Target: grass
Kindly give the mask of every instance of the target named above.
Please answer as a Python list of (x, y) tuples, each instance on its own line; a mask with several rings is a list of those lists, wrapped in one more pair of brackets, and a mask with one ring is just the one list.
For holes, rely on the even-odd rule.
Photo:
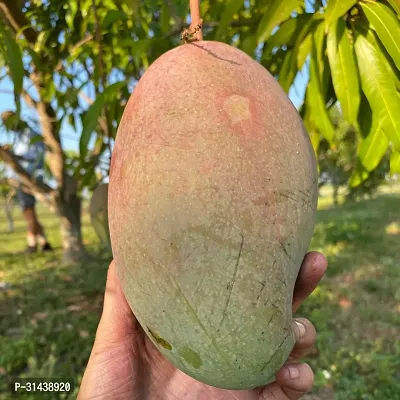
[[(400, 400), (400, 273), (398, 252), (400, 248), (400, 190), (393, 193), (381, 193), (375, 199), (333, 208), (329, 197), (321, 198), (317, 225), (311, 248), (326, 253), (330, 263), (326, 277), (300, 310), (300, 314), (312, 320), (318, 329), (317, 347), (307, 359), (316, 373), (315, 399), (362, 400)], [(92, 259), (83, 264), (67, 266), (61, 264), (60, 236), (56, 218), (41, 208), (40, 217), (57, 249), (54, 254), (29, 256), (22, 255), (25, 244), (24, 224), (19, 211), (15, 210), (16, 230), (13, 234), (7, 233), (4, 218), (0, 219), (0, 282), (6, 282), (8, 286), (0, 290), (0, 399), (8, 399), (7, 384), (9, 376), (73, 378), (78, 388), (90, 352), (101, 311), (105, 280), (110, 255), (102, 250), (89, 223), (88, 216), (84, 214), (84, 236)]]

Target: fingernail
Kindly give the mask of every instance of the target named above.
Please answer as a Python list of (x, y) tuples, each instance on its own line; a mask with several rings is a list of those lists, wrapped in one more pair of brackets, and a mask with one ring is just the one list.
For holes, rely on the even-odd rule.
[(301, 322), (297, 321), (295, 321), (296, 324), (298, 328), (299, 334), (299, 338), (301, 339), (306, 333), (306, 327)]
[(298, 379), (300, 376), (300, 371), (298, 367), (294, 366), (287, 366), (288, 372), (289, 370), (289, 375), (290, 379)]

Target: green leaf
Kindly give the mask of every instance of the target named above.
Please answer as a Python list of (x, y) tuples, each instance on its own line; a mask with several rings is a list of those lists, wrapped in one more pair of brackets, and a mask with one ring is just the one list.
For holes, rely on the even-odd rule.
[(281, 67), (283, 63), (286, 53), (281, 47), (275, 54), (263, 54), (263, 56), (261, 60), (262, 65), (275, 77), (278, 75), (281, 70)]
[(53, 31), (50, 30), (46, 31), (41, 31), (38, 35), (37, 40), (34, 46), (34, 51), (37, 53), (39, 53), (43, 51), (45, 47), (45, 45), (48, 39), (52, 32)]
[(367, 38), (368, 41), (376, 48), (378, 53), (382, 56), (382, 60), (385, 62), (387, 70), (390, 71), (390, 75), (393, 80), (396, 87), (400, 93), (400, 71), (395, 65), (393, 60), (382, 43), (379, 39), (375, 31), (368, 28), (370, 27), (369, 22), (365, 19), (361, 20), (358, 20), (356, 24), (356, 29)]
[(347, 121), (355, 126), (357, 125), (357, 119), (360, 102), (360, 86), (358, 73), (354, 51), (347, 32), (345, 21), (341, 17), (336, 24), (332, 24), (328, 31), (327, 50), (332, 76), (333, 83), (337, 98), (340, 103), (344, 116)]
[(319, 29), (313, 34), (312, 50), (310, 64), (310, 80), (307, 92), (307, 99), (310, 110), (310, 118), (315, 124), (319, 131), (331, 145), (333, 143), (334, 133), (334, 127), (329, 115), (324, 98), (324, 89), (322, 85), (323, 71), (321, 71), (321, 60), (323, 48), (319, 45), (322, 43), (320, 35), (324, 35), (323, 29)]
[(278, 81), (285, 92), (288, 93), (291, 86), (295, 78), (297, 71), (296, 55), (293, 51), (287, 50), (283, 63), (280, 70), (279, 75)]
[(298, 70), (298, 54), (301, 47), (307, 34), (309, 34), (319, 26), (319, 22), (316, 21), (311, 18), (309, 18), (306, 23), (302, 27), (300, 31), (297, 35), (296, 42), (292, 50), (287, 50), (285, 56), (284, 60), (279, 72), (279, 78), (278, 80), (283, 89), (288, 93), (291, 86), (297, 74)]
[(360, 3), (361, 6), (370, 23), (371, 28), (376, 32), (383, 44), (395, 63), (398, 69), (400, 69), (400, 23), (391, 10), (385, 4), (368, 2), (369, 3)]
[(297, 65), (298, 69), (301, 69), (304, 65), (308, 56), (310, 55), (312, 47), (312, 33), (311, 33), (306, 36), (306, 37), (302, 42), (299, 47), (297, 55)]
[(124, 12), (117, 10), (110, 10), (105, 17), (102, 24), (102, 28), (104, 29), (108, 29), (110, 25), (119, 20), (123, 20), (126, 19), (126, 16)]
[(309, 134), (312, 146), (314, 150), (315, 154), (318, 154), (319, 147), (321, 142), (321, 137), (317, 131), (312, 130), (308, 132), (310, 133)]
[(98, 119), (101, 115), (104, 105), (110, 102), (117, 97), (116, 93), (127, 84), (124, 82), (117, 82), (107, 87), (97, 98), (95, 102), (91, 105), (86, 114), (83, 123), (83, 127), (81, 136), (80, 141), (80, 152), (81, 158), (85, 157), (88, 151), (88, 146), (93, 132), (96, 128), (98, 123)]
[(326, 7), (325, 14), (325, 21), (326, 29), (329, 29), (331, 25), (335, 23), (339, 18), (345, 14), (356, 4), (358, 0), (328, 0), (328, 3)]
[(40, 69), (43, 68), (43, 61), (32, 48), (28, 47), (26, 49), (30, 56), (31, 56), (33, 64), (34, 64), (36, 68)]
[(72, 1), (69, 1), (66, 5), (68, 8), (66, 14), (65, 19), (69, 28), (72, 30), (74, 29), (74, 22), (78, 8), (78, 1), (76, 0)]
[(304, 29), (300, 32), (297, 43), (297, 63), (298, 69), (302, 68), (308, 56), (311, 54), (313, 37), (314, 33), (320, 28), (323, 20), (319, 14), (313, 14), (311, 19), (304, 25)]
[(5, 27), (2, 22), (0, 25), (0, 31), (2, 35), (3, 39), (3, 43), (5, 50), (4, 58), (5, 58), (9, 67), (10, 72), (14, 86), (14, 93), (18, 95), (22, 93), (23, 88), (24, 68), (21, 50), (17, 43), (15, 39)]
[(400, 174), (400, 153), (394, 151), (391, 153), (390, 162), (390, 172), (392, 175), (395, 174)]
[(43, 142), (43, 136), (39, 135), (35, 135), (31, 138), (30, 143), (31, 145), (41, 142)]
[(374, 170), (379, 164), (383, 157), (386, 153), (389, 147), (389, 143), (383, 131), (382, 130), (381, 121), (376, 121), (369, 135), (364, 139), (360, 142), (358, 150), (358, 156), (362, 164), (366, 170), (370, 172)]
[(295, 35), (298, 25), (298, 17), (294, 17), (296, 18), (291, 18), (281, 24), (279, 28), (268, 40), (265, 45), (265, 50), (270, 53), (276, 47), (280, 47), (286, 45), (290, 45), (290, 42)]
[(41, 90), (41, 98), (46, 102), (51, 102), (56, 95), (56, 86), (54, 81), (52, 78)]
[(373, 111), (373, 116), (374, 120), (381, 120), (382, 124), (382, 128), (388, 140), (392, 142), (397, 152), (400, 151), (400, 97), (398, 92), (379, 50), (370, 43), (364, 35), (360, 34), (356, 37), (355, 47), (361, 79), (362, 88), (368, 100)]
[(216, 32), (216, 40), (221, 39), (224, 35), (229, 25), (232, 21), (233, 20), (233, 16), (244, 6), (244, 1), (242, 0), (232, 0), (228, 1), (224, 8), (224, 10), (222, 14), (220, 19), (218, 28)]
[(349, 183), (350, 187), (353, 188), (357, 187), (358, 186), (366, 180), (369, 176), (369, 172), (364, 169), (365, 168), (359, 167), (354, 170), (350, 178)]
[(169, 33), (170, 27), (170, 22), (171, 16), (169, 7), (167, 3), (164, 3), (161, 10), (160, 23), (160, 28), (162, 33), (165, 34)]
[(312, 18), (312, 14), (300, 14), (293, 18), (291, 18), (281, 24), (279, 28), (268, 40), (265, 45), (264, 51), (272, 52), (274, 48), (284, 46), (288, 47), (292, 47), (296, 42), (300, 33), (304, 26)]
[(241, 43), (240, 48), (245, 52), (252, 57), (254, 57), (254, 54), (257, 47), (257, 40), (255, 36), (253, 35), (252, 35), (244, 38)]
[(400, 0), (388, 0), (388, 1), (397, 14), (398, 15), (400, 15)]
[(262, 43), (266, 41), (271, 35), (273, 29), (289, 18), (292, 12), (298, 9), (304, 2), (300, 0), (272, 0), (269, 1), (263, 16), (258, 27), (257, 34), (258, 43)]
[(370, 133), (372, 129), (373, 119), (373, 113), (369, 103), (368, 100), (363, 92), (361, 92), (361, 99), (358, 118), (358, 126), (361, 134), (363, 138), (366, 138)]

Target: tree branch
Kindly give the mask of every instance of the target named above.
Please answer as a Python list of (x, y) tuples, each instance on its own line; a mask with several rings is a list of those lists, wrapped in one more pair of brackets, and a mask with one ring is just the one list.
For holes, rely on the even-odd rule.
[[(69, 53), (71, 54), (78, 49), (92, 40), (93, 40), (94, 36), (90, 34), (91, 35), (89, 35), (85, 37), (74, 45), (69, 49)], [(64, 60), (65, 59), (60, 60), (55, 69), (56, 72), (60, 72), (63, 68), (63, 64), (62, 64)]]
[(59, 186), (59, 190), (62, 191), (64, 183), (64, 155), (58, 133), (55, 132), (56, 126), (56, 115), (52, 107), (48, 104), (42, 101), (37, 103), (36, 108), (40, 121), (42, 134), (43, 138), (49, 149), (49, 167)]
[(0, 8), (11, 28), (16, 32), (21, 31), (27, 40), (31, 44), (35, 44), (37, 40), (38, 36), (37, 32), (32, 28), (30, 23), (27, 19), (22, 11), (20, 6), (20, 2), (13, 0), (0, 0)]
[[(4, 161), (18, 176), (23, 184), (33, 192), (40, 195), (45, 196), (53, 193), (54, 191), (51, 187), (44, 183), (39, 181), (35, 178), (30, 175), (19, 163), (16, 156), (9, 150), (4, 147), (6, 146), (0, 146), (0, 159)], [(10, 183), (9, 179), (7, 183)]]

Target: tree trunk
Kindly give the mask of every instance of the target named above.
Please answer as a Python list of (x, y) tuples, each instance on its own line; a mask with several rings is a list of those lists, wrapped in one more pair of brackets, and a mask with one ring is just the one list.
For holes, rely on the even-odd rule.
[(337, 206), (339, 204), (338, 200), (338, 196), (339, 186), (335, 184), (334, 183), (333, 190), (333, 201), (335, 206)]
[(6, 217), (8, 224), (8, 229), (9, 233), (15, 232), (14, 231), (14, 222), (12, 213), (13, 211), (13, 205), (14, 197), (16, 193), (16, 190), (12, 188), (4, 197), (4, 208)]
[(5, 212), (8, 224), (8, 230), (10, 233), (14, 232), (14, 224), (12, 212), (12, 204), (11, 200), (9, 203), (6, 199), (4, 206), (5, 210)]
[(57, 211), (61, 221), (61, 228), (62, 244), (64, 252), (64, 260), (67, 262), (77, 262), (82, 260), (86, 255), (82, 240), (81, 225), (81, 200), (77, 194), (76, 183), (73, 179), (68, 177), (66, 180), (66, 184), (63, 197), (58, 199), (57, 206)]

